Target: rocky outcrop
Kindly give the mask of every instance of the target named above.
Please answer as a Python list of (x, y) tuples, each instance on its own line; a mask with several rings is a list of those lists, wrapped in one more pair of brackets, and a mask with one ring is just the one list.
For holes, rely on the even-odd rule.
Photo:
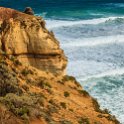
[(59, 44), (59, 43), (56, 38), (55, 38), (53, 33), (48, 31), (45, 27), (45, 23), (43, 19), (39, 17), (37, 17), (19, 12), (15, 10), (7, 8), (0, 7), (0, 49), (5, 52), (5, 54), (9, 55), (13, 55), (17, 57), (20, 61), (26, 65), (32, 66), (37, 68), (41, 70), (45, 70), (46, 71), (51, 72), (56, 75), (62, 75), (66, 72), (65, 71), (67, 60), (62, 50), (60, 49)]

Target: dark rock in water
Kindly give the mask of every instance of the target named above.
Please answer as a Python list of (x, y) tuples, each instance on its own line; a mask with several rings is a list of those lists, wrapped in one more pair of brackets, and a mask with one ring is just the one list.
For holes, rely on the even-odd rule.
[(31, 7), (26, 7), (24, 11), (24, 13), (31, 15), (34, 15), (34, 12)]

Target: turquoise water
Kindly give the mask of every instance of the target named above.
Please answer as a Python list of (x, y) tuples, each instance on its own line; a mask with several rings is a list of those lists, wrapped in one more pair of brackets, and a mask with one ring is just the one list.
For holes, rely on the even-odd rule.
[(22, 11), (25, 7), (30, 6), (34, 9), (35, 13), (45, 15), (46, 18), (61, 19), (73, 20), (74, 19), (87, 19), (103, 17), (115, 15), (123, 15), (124, 9), (124, 0), (56, 0), (58, 1), (52, 0), (35, 0), (37, 1), (29, 0), (0, 0), (0, 6), (3, 6), (17, 9)]
[(69, 59), (68, 69), (67, 70), (70, 75), (74, 75), (81, 83), (87, 91), (89, 91), (91, 95), (98, 99), (101, 105), (101, 108), (106, 108), (110, 110), (110, 112), (118, 118), (122, 124), (124, 124), (124, 0), (56, 0), (58, 1), (52, 0), (39, 0), (35, 1), (31, 0), (0, 0), (0, 6), (11, 7), (23, 11), (26, 6), (31, 6), (34, 10), (36, 15), (43, 16), (47, 22), (47, 26), (49, 30), (53, 30), (56, 36)]

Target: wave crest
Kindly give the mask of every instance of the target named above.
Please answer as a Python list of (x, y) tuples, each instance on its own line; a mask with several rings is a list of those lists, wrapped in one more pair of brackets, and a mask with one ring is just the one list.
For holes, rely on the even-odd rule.
[(67, 21), (53, 20), (46, 20), (47, 24), (47, 27), (50, 29), (64, 27), (69, 27), (77, 25), (95, 25), (103, 23), (108, 23), (113, 22), (118, 23), (122, 22), (120, 23), (124, 22), (124, 17), (110, 17), (106, 18), (102, 18), (87, 20), (73, 21)]
[(124, 74), (124, 68), (119, 68), (121, 69), (116, 69), (112, 70), (99, 74), (91, 76), (89, 76), (84, 78), (78, 79), (81, 81), (87, 81), (92, 79), (93, 81), (93, 79), (102, 78), (108, 76), (122, 75)]

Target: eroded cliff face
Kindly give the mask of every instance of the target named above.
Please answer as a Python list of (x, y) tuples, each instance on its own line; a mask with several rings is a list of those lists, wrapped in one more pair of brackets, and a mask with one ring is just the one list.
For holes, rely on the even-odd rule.
[(13, 55), (17, 57), (23, 64), (35, 67), (39, 69), (51, 72), (56, 75), (62, 75), (65, 73), (66, 63), (67, 65), (67, 60), (62, 50), (60, 49), (59, 44), (59, 43), (56, 38), (55, 38), (53, 33), (48, 31), (45, 27), (45, 23), (43, 19), (42, 18), (29, 15), (22, 13), (12, 9), (4, 8), (0, 7), (0, 49), (5, 52), (5, 54), (9, 55)]

